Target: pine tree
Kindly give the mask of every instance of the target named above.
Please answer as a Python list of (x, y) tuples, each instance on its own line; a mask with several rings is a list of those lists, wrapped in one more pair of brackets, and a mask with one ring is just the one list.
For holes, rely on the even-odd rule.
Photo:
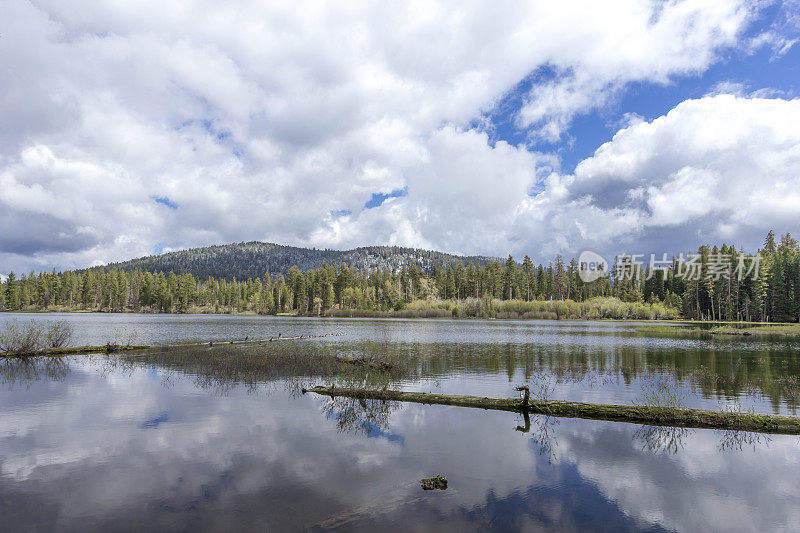
[(514, 296), (514, 289), (516, 278), (516, 264), (512, 256), (510, 254), (507, 259), (502, 273), (503, 283), (503, 299), (511, 300)]
[(5, 304), (6, 308), (14, 310), (19, 308), (18, 285), (16, 278), (16, 275), (12, 270), (8, 275), (5, 285)]
[(533, 264), (529, 256), (525, 255), (522, 265), (523, 279), (523, 290), (526, 301), (530, 301), (535, 294), (534, 285), (535, 281)]

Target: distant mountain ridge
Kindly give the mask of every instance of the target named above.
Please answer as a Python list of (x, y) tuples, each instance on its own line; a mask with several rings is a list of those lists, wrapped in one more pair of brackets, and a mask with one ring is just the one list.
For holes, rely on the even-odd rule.
[(254, 241), (182, 250), (133, 259), (96, 268), (107, 270), (114, 268), (125, 270), (134, 270), (190, 273), (201, 279), (212, 277), (223, 279), (261, 278), (268, 269), (271, 274), (285, 274), (294, 264), (302, 271), (319, 268), (325, 264), (338, 266), (343, 263), (358, 269), (373, 270), (386, 268), (397, 271), (411, 263), (428, 272), (433, 266), (448, 267), (461, 263), (465, 265), (472, 264), (483, 266), (495, 258), (483, 256), (460, 256), (435, 251), (393, 246), (373, 246), (344, 250), (315, 249), (280, 245), (272, 243)]

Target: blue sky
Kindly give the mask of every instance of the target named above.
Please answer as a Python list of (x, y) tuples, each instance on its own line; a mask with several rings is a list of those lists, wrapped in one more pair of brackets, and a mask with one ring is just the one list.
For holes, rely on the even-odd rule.
[(800, 2), (796, 0), (613, 0), (575, 4), (546, 2), (431, 2), (390, 6), (357, 1), (283, 4), (241, 0), (212, 5), (190, 0), (171, 10), (151, 0), (136, 3), (9, 0), (0, 31), (0, 272), (77, 268), (177, 249), (254, 240), (309, 247), (342, 249), (370, 245), (404, 245), (467, 254), (530, 256), (539, 261), (592, 249), (607, 256), (619, 253), (675, 253), (722, 241), (755, 250), (768, 230), (799, 233), (796, 214), (800, 208)]
[[(737, 90), (748, 94), (763, 89), (770, 95), (778, 95), (785, 98), (797, 98), (800, 93), (800, 46), (792, 46), (781, 55), (766, 45), (753, 50), (735, 49), (725, 51), (716, 62), (700, 73), (673, 77), (668, 83), (636, 82), (627, 85), (613, 101), (601, 108), (575, 118), (564, 137), (553, 143), (530, 138), (530, 127), (522, 127), (515, 122), (522, 102), (531, 86), (557, 77), (553, 69), (546, 66), (537, 69), (501, 98), (495, 107), (472, 123), (476, 127), (488, 120), (492, 126), (488, 130), (492, 142), (502, 140), (514, 145), (525, 144), (534, 150), (553, 153), (560, 157), (563, 171), (571, 173), (580, 161), (592, 155), (599, 146), (609, 141), (626, 121), (626, 114), (637, 115), (648, 122), (664, 114), (682, 101), (702, 97), (718, 89)], [(787, 38), (796, 39), (800, 36), (800, 27), (786, 27), (786, 17), (791, 16), (790, 7), (777, 2), (766, 6), (754, 22), (746, 27), (739, 39), (744, 43), (775, 26), (783, 26), (787, 32)]]
[(649, 83), (635, 84), (627, 89), (617, 104), (613, 105), (603, 113), (595, 113), (577, 119), (570, 130), (571, 142), (562, 143), (556, 150), (563, 156), (564, 171), (572, 171), (579, 161), (591, 155), (597, 147), (611, 139), (618, 129), (625, 113), (632, 113), (640, 116), (645, 120), (650, 121), (664, 114), (684, 100), (701, 97), (715, 90), (719, 84), (742, 84), (742, 90), (747, 93), (763, 89), (774, 91), (784, 97), (797, 98), (800, 81), (800, 47), (795, 46), (781, 57), (774, 58), (771, 50), (763, 48), (750, 54), (741, 52), (731, 53), (729, 57), (711, 67), (701, 75), (678, 78), (668, 85)]

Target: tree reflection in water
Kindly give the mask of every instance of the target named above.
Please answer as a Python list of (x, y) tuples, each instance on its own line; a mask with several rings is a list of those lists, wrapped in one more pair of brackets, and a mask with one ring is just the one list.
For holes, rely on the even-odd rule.
[(558, 444), (556, 436), (556, 428), (560, 422), (558, 418), (547, 415), (534, 415), (531, 417), (527, 412), (523, 412), (523, 425), (517, 425), (515, 430), (524, 434), (530, 434), (532, 442), (538, 451), (539, 455), (546, 455), (550, 464), (556, 459), (556, 451)]
[(66, 358), (60, 357), (5, 357), (0, 359), (0, 383), (8, 385), (9, 389), (20, 387), (30, 388), (33, 383), (44, 381), (63, 381), (70, 372), (70, 368)]
[(401, 408), (399, 402), (341, 397), (328, 398), (321, 408), (326, 418), (336, 420), (338, 431), (359, 434), (372, 435), (389, 431), (391, 413)]
[(687, 428), (668, 426), (642, 426), (633, 434), (633, 439), (642, 443), (642, 450), (647, 450), (654, 453), (663, 452), (670, 454), (675, 454), (684, 449), (685, 444), (684, 441), (686, 437), (692, 434), (694, 430)]
[[(664, 452), (670, 454), (676, 454), (685, 448), (685, 440), (698, 430), (687, 428), (683, 428), (668, 426), (641, 426), (634, 434), (634, 440), (642, 443), (642, 449), (655, 453)], [(720, 439), (717, 449), (721, 452), (730, 451), (742, 451), (749, 448), (755, 451), (762, 446), (768, 447), (772, 439), (769, 435), (744, 431), (730, 430), (701, 430), (705, 431), (713, 431)]]
[(724, 430), (718, 447), (718, 451), (742, 451), (747, 448), (751, 448), (755, 451), (762, 446), (768, 447), (772, 440), (769, 435), (743, 431), (728, 430)]

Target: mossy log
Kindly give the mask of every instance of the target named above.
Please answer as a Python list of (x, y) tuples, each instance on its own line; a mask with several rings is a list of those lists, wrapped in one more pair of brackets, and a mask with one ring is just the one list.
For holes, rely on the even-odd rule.
[(105, 344), (107, 345), (93, 346), (63, 347), (50, 348), (29, 352), (4, 352), (0, 353), (0, 357), (28, 357), (45, 356), (68, 355), (73, 355), (97, 353), (113, 353), (125, 351), (142, 350), (150, 348), (148, 345), (127, 345)]
[(527, 404), (520, 398), (494, 398), (473, 396), (379, 390), (357, 389), (319, 386), (302, 390), (332, 397), (339, 396), (389, 401), (400, 401), (427, 404), (436, 404), (548, 415), (559, 417), (614, 421), (651, 425), (697, 428), (734, 430), (782, 434), (800, 434), (800, 418), (762, 414), (716, 411), (685, 408), (672, 408), (637, 405), (622, 405), (542, 400), (530, 400)]

